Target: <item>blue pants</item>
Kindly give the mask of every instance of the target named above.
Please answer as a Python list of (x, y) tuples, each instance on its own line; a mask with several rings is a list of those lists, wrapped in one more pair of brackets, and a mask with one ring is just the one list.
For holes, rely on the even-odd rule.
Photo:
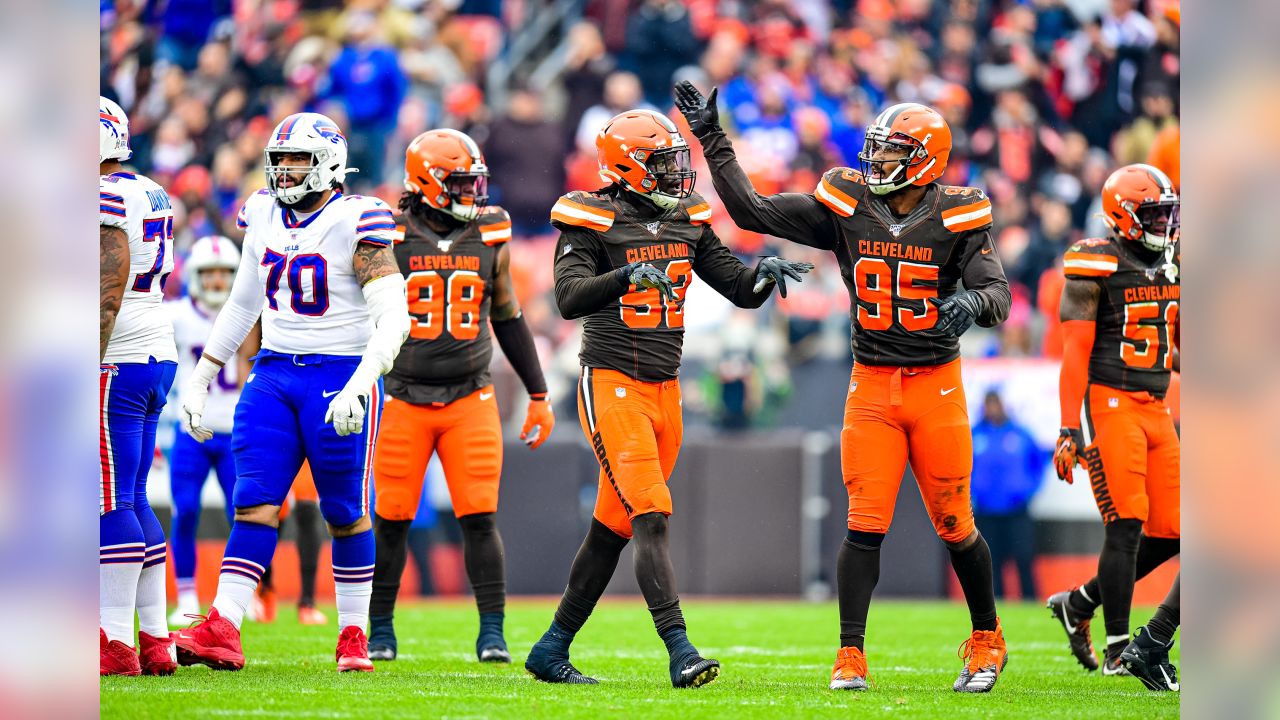
[(383, 401), (381, 378), (374, 387), (362, 434), (341, 437), (324, 418), (331, 400), (346, 384), (359, 362), (359, 357), (316, 355), (285, 355), (265, 350), (256, 357), (236, 408), (232, 444), (238, 476), (232, 497), (235, 509), (283, 503), (305, 459), (309, 462), (319, 498), (321, 513), (331, 526), (344, 527), (353, 524), (368, 512), (373, 453)]
[(229, 524), (233, 521), (234, 513), (232, 501), (236, 472), (231, 446), (231, 433), (219, 433), (203, 443), (198, 442), (179, 428), (176, 432), (170, 458), (171, 491), (174, 511), (170, 533), (170, 539), (175, 575), (178, 579), (193, 578), (195, 573), (197, 528), (202, 508), (201, 494), (210, 470), (214, 469), (225, 499), (225, 509)]
[(100, 366), (100, 515), (119, 509), (149, 508), (146, 496), (146, 481), (152, 463), (159, 417), (175, 377), (177, 363), (152, 359), (148, 364), (136, 363)]

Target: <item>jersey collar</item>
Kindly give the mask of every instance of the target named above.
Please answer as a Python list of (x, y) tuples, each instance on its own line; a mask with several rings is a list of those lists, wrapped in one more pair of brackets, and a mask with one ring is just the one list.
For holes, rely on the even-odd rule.
[(304, 228), (308, 226), (330, 205), (337, 200), (342, 197), (342, 192), (335, 190), (330, 198), (322, 207), (300, 221), (291, 208), (281, 205), (281, 212), (282, 220), (286, 228), (293, 229)]

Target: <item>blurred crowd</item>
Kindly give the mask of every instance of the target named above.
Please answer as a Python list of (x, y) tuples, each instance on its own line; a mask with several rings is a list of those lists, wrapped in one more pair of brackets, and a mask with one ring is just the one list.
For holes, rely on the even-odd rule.
[[(350, 191), (381, 196), (393, 205), (401, 190), (403, 151), (412, 137), (429, 127), (448, 126), (470, 133), (482, 147), (492, 170), (491, 194), (514, 218), (513, 271), (518, 293), (550, 367), (553, 392), (566, 392), (576, 374), (577, 326), (560, 319), (551, 298), (551, 206), (565, 190), (598, 188), (593, 138), (605, 120), (623, 109), (647, 105), (676, 116), (669, 96), (674, 80), (689, 79), (705, 90), (718, 86), (722, 118), (759, 192), (811, 191), (827, 167), (856, 164), (865, 126), (889, 103), (917, 100), (938, 107), (950, 121), (956, 144), (944, 182), (983, 187), (994, 201), (996, 243), (1013, 289), (1014, 309), (1002, 328), (966, 335), (963, 352), (971, 356), (1056, 356), (1061, 351), (1056, 325), (1061, 253), (1076, 238), (1103, 234), (1097, 193), (1109, 172), (1120, 164), (1150, 161), (1178, 181), (1179, 7), (1166, 0), (578, 0), (101, 0), (101, 87), (130, 113), (135, 166), (168, 188), (176, 203), (178, 261), (194, 238), (215, 232), (238, 240), (234, 217), (242, 198), (263, 185), (263, 147), (274, 124), (295, 111), (328, 113), (346, 131), (350, 146)], [(689, 296), (687, 355), (697, 375), (691, 406), (732, 428), (761, 423), (772, 400), (786, 393), (791, 369), (814, 358), (848, 355), (848, 296), (830, 256), (737, 229), (722, 211), (712, 226), (745, 261), (769, 251), (818, 262), (818, 269), (787, 298), (758, 313), (739, 312), (696, 283)], [(567, 11), (573, 14), (557, 49), (558, 73), (548, 82), (518, 71), (500, 94), (490, 91), (491, 67), (540, 14)], [(697, 189), (718, 206), (700, 156)]]

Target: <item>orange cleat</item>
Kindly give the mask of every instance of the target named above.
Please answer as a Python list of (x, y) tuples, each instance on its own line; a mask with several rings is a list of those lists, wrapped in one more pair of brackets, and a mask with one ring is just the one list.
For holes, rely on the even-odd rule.
[(829, 687), (833, 690), (866, 690), (868, 673), (867, 662), (864, 652), (855, 647), (840, 647), (837, 657)]
[(1007, 663), (1007, 650), (998, 618), (995, 631), (986, 631), (974, 630), (969, 638), (959, 647), (958, 656), (966, 662), (953, 686), (953, 690), (958, 692), (983, 693), (990, 691)]
[(327, 616), (316, 608), (312, 606), (300, 606), (298, 608), (298, 621), (300, 625), (318, 626), (327, 624)]
[(223, 618), (214, 607), (207, 616), (197, 616), (197, 621), (188, 628), (170, 634), (176, 645), (178, 663), (185, 666), (200, 663), (219, 670), (240, 670), (245, 666), (245, 660), (240, 643), (240, 631), (229, 621)]
[(141, 674), (141, 668), (137, 652), (133, 648), (118, 640), (108, 640), (104, 630), (100, 628), (100, 676), (118, 675), (123, 676), (137, 676)]
[(373, 672), (374, 666), (368, 654), (368, 642), (365, 633), (359, 627), (352, 625), (342, 629), (338, 641), (335, 655), (338, 672), (360, 671), (365, 672)]
[(148, 675), (165, 676), (174, 674), (177, 667), (176, 647), (171, 637), (158, 638), (143, 632), (139, 632), (139, 651), (141, 670), (143, 674)]
[(265, 624), (273, 623), (276, 619), (277, 615), (277, 603), (274, 591), (259, 585), (253, 601), (253, 619), (257, 622)]

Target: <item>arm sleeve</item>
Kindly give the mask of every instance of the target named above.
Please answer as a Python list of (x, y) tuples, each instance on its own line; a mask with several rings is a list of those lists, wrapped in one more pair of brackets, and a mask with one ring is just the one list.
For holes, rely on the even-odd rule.
[(205, 354), (223, 364), (230, 360), (241, 345), (261, 314), (265, 290), (258, 273), (256, 253), (251, 251), (250, 241), (246, 240), (230, 295), (217, 317), (205, 346)]
[(1061, 427), (1080, 428), (1081, 422), (1081, 413), (1088, 380), (1088, 364), (1096, 333), (1096, 320), (1069, 320), (1062, 323), (1062, 329), (1064, 344), (1059, 386), (1061, 421)]
[(492, 320), (491, 323), (495, 337), (504, 354), (521, 380), (530, 397), (546, 396), (547, 387), (537, 353), (534, 338), (522, 314), (507, 320)]
[(773, 285), (769, 285), (759, 293), (754, 292), (756, 270), (744, 264), (728, 250), (709, 226), (704, 225), (697, 247), (693, 268), (698, 277), (737, 306), (744, 308), (759, 308), (772, 293)]
[(832, 215), (813, 195), (798, 193), (783, 193), (765, 197), (756, 192), (745, 172), (738, 163), (732, 145), (722, 131), (708, 133), (701, 141), (715, 189), (732, 220), (744, 230), (773, 235), (801, 244), (825, 250), (833, 250), (837, 244), (837, 234)]
[(593, 231), (567, 226), (562, 229), (557, 246), (554, 264), (554, 280), (557, 305), (564, 319), (577, 319), (591, 314), (624, 295), (630, 287), (613, 271), (601, 242)]
[(1011, 293), (998, 254), (995, 250), (989, 228), (969, 233), (962, 258), (962, 278), (965, 289), (976, 292), (981, 301), (982, 307), (975, 322), (982, 327), (993, 327), (1004, 321), (1008, 316), (1011, 304)]

